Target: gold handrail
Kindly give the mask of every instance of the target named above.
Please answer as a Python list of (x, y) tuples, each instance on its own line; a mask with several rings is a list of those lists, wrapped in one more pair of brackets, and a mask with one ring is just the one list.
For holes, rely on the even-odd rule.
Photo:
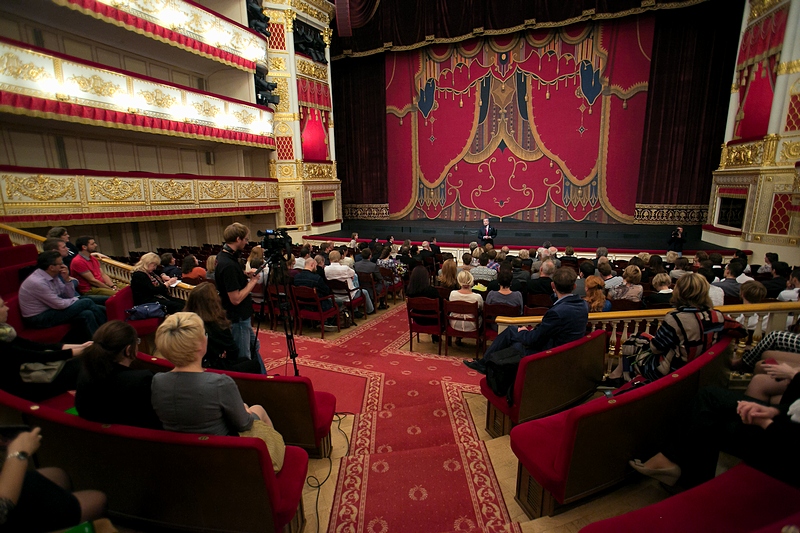
[(42, 244), (45, 240), (45, 237), (44, 237), (0, 223), (0, 232), (7, 232), (13, 244), (15, 245), (34, 244), (40, 252), (42, 249)]

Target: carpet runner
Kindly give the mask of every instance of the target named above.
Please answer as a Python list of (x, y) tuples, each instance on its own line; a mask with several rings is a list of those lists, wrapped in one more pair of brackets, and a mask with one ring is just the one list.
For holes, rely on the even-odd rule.
[[(380, 316), (369, 320), (331, 342), (308, 337), (295, 337), (300, 373), (312, 379), (315, 389), (331, 392), (337, 396), (337, 410), (355, 412), (350, 455), (342, 459), (328, 529), (329, 533), (391, 533), (520, 532), (519, 524), (511, 522), (485, 446), (478, 436), (463, 393), (479, 393), (479, 376), (462, 365), (460, 358), (414, 353), (399, 350), (409, 340), (405, 304), (399, 304)], [(291, 365), (286, 366), (286, 345), (282, 333), (264, 332), (261, 338), (263, 356), (269, 373), (293, 373)]]

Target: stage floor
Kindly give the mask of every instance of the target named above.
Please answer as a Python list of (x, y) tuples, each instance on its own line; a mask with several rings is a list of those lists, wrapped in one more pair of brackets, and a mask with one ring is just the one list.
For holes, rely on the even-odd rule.
[[(667, 249), (667, 243), (674, 226), (622, 224), (605, 224), (582, 222), (542, 224), (519, 222), (503, 222), (492, 219), (491, 223), (498, 231), (495, 246), (509, 245), (538, 247), (547, 241), (560, 248), (570, 245), (576, 248), (593, 248), (600, 247), (649, 250)], [(383, 242), (391, 234), (397, 242), (409, 239), (416, 241), (429, 240), (435, 236), (439, 242), (466, 243), (477, 240), (481, 222), (464, 223), (434, 220), (421, 221), (365, 221), (354, 220), (342, 222), (342, 230), (325, 234), (332, 237), (350, 237), (353, 232), (358, 232), (360, 240), (376, 237)], [(701, 240), (702, 226), (684, 226), (684, 232), (687, 240), (684, 246), (686, 250), (722, 250), (726, 249)]]

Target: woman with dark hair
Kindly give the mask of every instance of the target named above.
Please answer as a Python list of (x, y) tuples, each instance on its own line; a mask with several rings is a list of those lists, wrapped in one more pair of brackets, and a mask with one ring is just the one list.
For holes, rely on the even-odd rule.
[(131, 363), (136, 360), (138, 345), (140, 341), (134, 328), (125, 322), (114, 320), (106, 323), (99, 328), (93, 338), (93, 343), (85, 352), (83, 366), (78, 378), (75, 400), (75, 407), (82, 418), (106, 424), (122, 424), (139, 427), (161, 429), (161, 423), (151, 405), (151, 386), (153, 374), (150, 370), (135, 370), (130, 368)]
[(392, 247), (388, 245), (383, 248), (377, 261), (378, 267), (388, 269), (392, 271), (394, 275), (393, 283), (398, 283), (402, 278), (406, 271), (406, 265), (397, 261), (391, 257)]
[(238, 345), (233, 338), (230, 322), (227, 318), (215, 286), (207, 283), (202, 284), (191, 291), (184, 310), (197, 314), (203, 321), (208, 340), (206, 352), (202, 359), (202, 367), (250, 373), (262, 373), (258, 361), (240, 356)]
[(195, 256), (190, 254), (183, 258), (182, 265), (182, 281), (193, 285), (197, 285), (205, 281), (206, 281), (206, 270), (200, 267)]
[(511, 285), (513, 278), (513, 274), (511, 270), (505, 268), (501, 268), (498, 274), (497, 280), (500, 286), (500, 290), (493, 290), (488, 292), (485, 303), (489, 305), (498, 304), (518, 306), (522, 315), (524, 304), (521, 292), (511, 290)]

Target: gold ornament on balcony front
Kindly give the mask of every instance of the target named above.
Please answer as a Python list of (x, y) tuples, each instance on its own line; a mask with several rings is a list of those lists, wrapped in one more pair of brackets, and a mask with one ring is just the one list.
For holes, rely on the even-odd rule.
[(73, 178), (52, 178), (40, 174), (25, 178), (8, 175), (4, 175), (3, 178), (6, 184), (6, 195), (9, 200), (15, 200), (17, 194), (31, 198), (40, 201), (50, 201), (61, 198), (72, 199), (76, 199), (76, 192)]
[(144, 99), (148, 105), (169, 109), (173, 104), (177, 102), (177, 99), (171, 95), (163, 92), (159, 88), (154, 91), (139, 91), (139, 93)]
[(251, 199), (255, 199), (262, 195), (264, 191), (264, 185), (253, 182), (248, 183), (239, 183), (239, 196)]
[(97, 75), (92, 75), (91, 77), (79, 76), (73, 76), (69, 79), (75, 82), (80, 90), (103, 97), (111, 97), (121, 90), (120, 86), (108, 81), (102, 80), (104, 79)]
[(255, 121), (256, 115), (249, 113), (245, 110), (240, 111), (232, 113), (242, 124), (249, 125)]
[(201, 116), (212, 118), (216, 117), (220, 110), (220, 108), (212, 105), (209, 101), (205, 100), (201, 103), (196, 102), (192, 104), (193, 106)]
[(178, 182), (171, 179), (166, 182), (166, 183), (152, 182), (153, 191), (170, 200), (178, 200), (187, 197), (191, 198), (191, 184)]
[(38, 81), (42, 79), (50, 77), (43, 67), (38, 67), (33, 63), (23, 63), (19, 57), (12, 53), (5, 53), (0, 58), (0, 75), (10, 76), (16, 79), (31, 81)]
[(231, 183), (222, 183), (218, 181), (215, 181), (210, 184), (201, 184), (201, 190), (204, 195), (217, 200), (227, 197), (231, 197), (233, 195)]
[(89, 178), (88, 181), (90, 188), (90, 197), (95, 198), (98, 196), (102, 196), (110, 200), (119, 201), (127, 200), (131, 198), (142, 199), (141, 188), (138, 181), (123, 181), (118, 178), (106, 179), (101, 179)]
[(316, 64), (308, 61), (298, 60), (297, 63), (297, 70), (300, 75), (306, 76), (325, 82), (328, 80), (328, 70), (326, 66)]

